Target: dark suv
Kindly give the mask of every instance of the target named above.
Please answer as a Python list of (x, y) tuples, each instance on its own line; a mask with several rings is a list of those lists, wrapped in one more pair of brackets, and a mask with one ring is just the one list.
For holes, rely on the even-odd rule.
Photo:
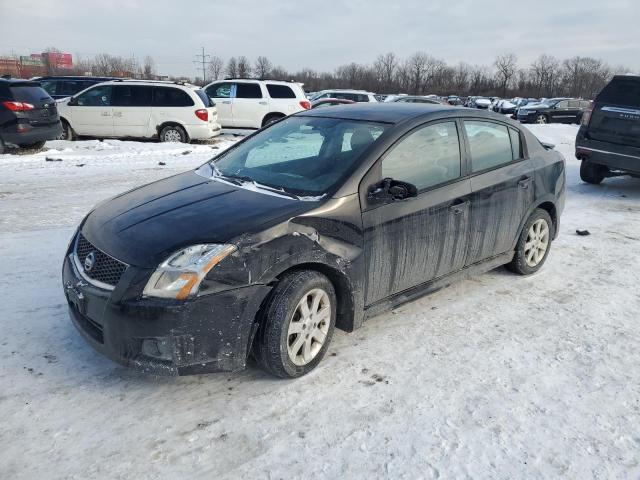
[(0, 154), (4, 151), (6, 145), (10, 145), (28, 148), (41, 148), (47, 140), (53, 140), (62, 134), (62, 128), (55, 102), (41, 87), (38, 82), (14, 79), (0, 79)]
[(540, 124), (555, 123), (580, 123), (584, 112), (590, 107), (591, 102), (586, 100), (567, 98), (554, 98), (547, 99), (539, 103), (534, 103), (528, 104), (518, 109), (515, 115), (518, 120), (523, 123), (536, 123)]
[(114, 77), (102, 77), (80, 76), (47, 76), (45, 77), (37, 77), (33, 79), (38, 81), (47, 93), (54, 99), (61, 99), (73, 96), (77, 93), (86, 89), (96, 84), (117, 79)]
[(624, 174), (640, 177), (640, 76), (621, 75), (614, 77), (611, 81), (597, 96), (591, 111), (585, 114), (576, 139), (576, 157), (582, 161), (580, 172), (582, 180), (589, 183), (598, 184), (606, 177)]
[(459, 280), (506, 264), (516, 274), (532, 274), (543, 266), (557, 233), (565, 195), (565, 161), (559, 154), (516, 123), (491, 112), (436, 105), (375, 102), (309, 110), (285, 118), (243, 140), (199, 168), (130, 191), (99, 205), (82, 221), (69, 246), (63, 264), (63, 286), (73, 322), (90, 344), (118, 362), (153, 373), (183, 374), (242, 369), (251, 352), (266, 370), (280, 377), (297, 377), (315, 368), (327, 350), (335, 327), (353, 332), (369, 317)]

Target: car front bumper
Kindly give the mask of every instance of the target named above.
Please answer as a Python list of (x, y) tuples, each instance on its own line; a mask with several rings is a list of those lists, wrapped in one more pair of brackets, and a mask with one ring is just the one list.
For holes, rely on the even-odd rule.
[(515, 115), (517, 120), (521, 122), (522, 123), (531, 123), (535, 121), (535, 112), (526, 112), (526, 113), (519, 110), (520, 111), (517, 111)]
[[(251, 343), (257, 327), (256, 316), (262, 302), (269, 290), (265, 285), (254, 285), (202, 296), (182, 302), (155, 298), (135, 298), (116, 300), (123, 288), (120, 284), (112, 291), (101, 289), (91, 284), (82, 277), (69, 254), (65, 259), (62, 273), (63, 287), (72, 322), (90, 345), (109, 358), (125, 366), (156, 375), (181, 375), (240, 370), (245, 367)], [(120, 283), (135, 277), (135, 272), (125, 272)]]
[(32, 144), (43, 141), (54, 140), (62, 134), (62, 123), (58, 121), (50, 124), (34, 126), (21, 123), (12, 125), (4, 130), (0, 135), (5, 143), (19, 146)]

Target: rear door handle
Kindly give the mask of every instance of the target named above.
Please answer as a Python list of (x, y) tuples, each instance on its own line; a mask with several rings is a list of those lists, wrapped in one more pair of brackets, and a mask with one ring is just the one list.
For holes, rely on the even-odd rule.
[(532, 181), (531, 177), (527, 177), (517, 182), (519, 187), (527, 190)]
[(459, 215), (463, 213), (468, 207), (470, 203), (469, 201), (465, 201), (463, 202), (457, 203), (450, 206), (450, 210), (452, 214), (457, 215)]
[(222, 101), (223, 104), (231, 104), (231, 101)]
[(265, 101), (260, 101), (259, 104), (262, 105), (267, 105), (267, 102)]

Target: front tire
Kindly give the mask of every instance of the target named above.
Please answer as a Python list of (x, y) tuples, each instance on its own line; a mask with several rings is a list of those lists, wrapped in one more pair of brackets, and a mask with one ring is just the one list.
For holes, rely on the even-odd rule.
[(294, 378), (302, 376), (314, 369), (323, 358), (331, 341), (335, 325), (337, 302), (334, 287), (327, 277), (316, 271), (304, 270), (286, 274), (275, 287), (265, 308), (256, 340), (255, 351), (258, 362), (269, 373), (282, 378)]
[(62, 130), (63, 130), (61, 134), (58, 138), (58, 140), (61, 140), (72, 141), (76, 139), (76, 137), (75, 133), (72, 128), (67, 121), (63, 120), (61, 120), (62, 126)]
[(282, 115), (274, 114), (270, 115), (267, 115), (263, 120), (262, 124), (262, 128), (263, 128), (279, 120), (284, 117)]
[(166, 126), (160, 131), (159, 138), (161, 142), (171, 142), (188, 143), (188, 138), (184, 129), (177, 125), (170, 125)]
[(609, 171), (608, 168), (602, 165), (596, 164), (583, 160), (580, 167), (580, 177), (583, 181), (587, 183), (596, 185), (601, 183), (604, 179)]
[(509, 270), (522, 275), (529, 275), (538, 271), (546, 261), (551, 247), (552, 240), (554, 236), (554, 224), (548, 212), (542, 209), (536, 209), (528, 219), (523, 228), (516, 246), (514, 258), (507, 266)]

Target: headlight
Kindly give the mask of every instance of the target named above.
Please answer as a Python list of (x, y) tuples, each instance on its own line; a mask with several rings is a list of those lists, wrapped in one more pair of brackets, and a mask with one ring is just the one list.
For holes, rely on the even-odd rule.
[(149, 280), (143, 292), (144, 296), (167, 298), (182, 300), (195, 296), (203, 279), (210, 270), (227, 256), (236, 251), (236, 247), (232, 245), (208, 244), (200, 244), (185, 248), (173, 254), (157, 268)]

